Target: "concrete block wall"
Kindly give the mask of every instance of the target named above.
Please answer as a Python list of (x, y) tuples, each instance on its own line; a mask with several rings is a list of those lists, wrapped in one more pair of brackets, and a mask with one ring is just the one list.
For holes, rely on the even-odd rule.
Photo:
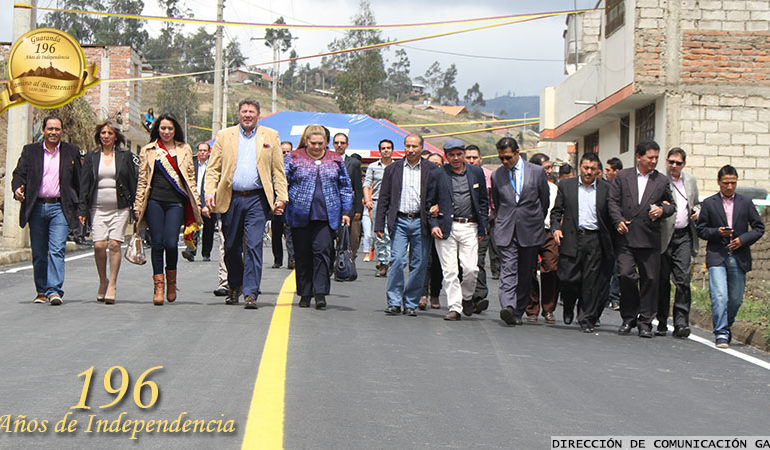
[(666, 111), (665, 129), (656, 129), (656, 136), (667, 136), (668, 147), (679, 146), (688, 152), (687, 169), (698, 178), (701, 194), (708, 195), (718, 190), (715, 180), (718, 169), (727, 163), (738, 168), (740, 185), (764, 187), (770, 191), (770, 66), (770, 1), (690, 0), (637, 0), (635, 11), (635, 93), (663, 96), (668, 104), (676, 107)]

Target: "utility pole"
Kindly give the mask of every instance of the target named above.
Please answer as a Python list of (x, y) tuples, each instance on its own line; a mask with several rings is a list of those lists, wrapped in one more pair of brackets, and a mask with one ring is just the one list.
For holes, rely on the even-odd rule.
[(228, 91), (229, 69), (229, 62), (225, 54), (224, 67), (224, 81), (222, 101), (222, 117), (221, 121), (223, 127), (227, 127), (227, 120), (228, 98)]
[[(3, 247), (12, 248), (22, 248), (27, 246), (28, 238), (28, 233), (17, 225), (20, 214), (20, 203), (14, 199), (11, 183), (12, 179), (11, 174), (17, 163), (24, 145), (31, 142), (32, 136), (32, 107), (26, 104), (7, 109), (8, 124), (7, 129), (5, 172), (4, 206), (3, 227)], [(28, 5), (23, 6), (19, 5), (14, 6), (12, 38), (15, 43), (23, 34), (35, 28), (37, 0), (30, 0)]]
[[(215, 137), (217, 132), (223, 128), (220, 111), (222, 107), (222, 102), (223, 89), (222, 91), (223, 67), (222, 42), (223, 26), (217, 26), (215, 41), (215, 60), (214, 83), (214, 95), (212, 105), (212, 138)], [(221, 22), (223, 19), (224, 0), (217, 0), (217, 21)]]

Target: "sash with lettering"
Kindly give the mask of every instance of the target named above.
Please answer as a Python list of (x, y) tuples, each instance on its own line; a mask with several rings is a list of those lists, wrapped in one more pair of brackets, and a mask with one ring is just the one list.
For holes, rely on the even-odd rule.
[(196, 248), (193, 237), (193, 233), (199, 231), (200, 228), (196, 221), (191, 202), (184, 188), (183, 179), (176, 160), (171, 156), (162, 142), (158, 140), (156, 146), (156, 170), (159, 170), (175, 189), (178, 192), (188, 200), (184, 204), (184, 228), (183, 235), (185, 244), (192, 249)]

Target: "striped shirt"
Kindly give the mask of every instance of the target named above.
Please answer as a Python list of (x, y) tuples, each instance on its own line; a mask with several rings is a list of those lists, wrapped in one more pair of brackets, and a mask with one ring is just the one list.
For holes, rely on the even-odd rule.
[(420, 209), (421, 175), (421, 161), (413, 166), (409, 164), (406, 158), (403, 159), (403, 179), (401, 195), (398, 212), (409, 214), (410, 213), (418, 213)]

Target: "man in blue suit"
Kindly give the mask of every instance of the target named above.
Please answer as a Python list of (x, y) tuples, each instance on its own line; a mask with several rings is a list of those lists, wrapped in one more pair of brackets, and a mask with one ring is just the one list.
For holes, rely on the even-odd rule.
[(498, 155), (503, 165), (494, 171), (491, 178), (492, 185), (491, 194), (496, 215), (495, 219), (494, 236), (500, 253), (501, 263), (499, 296), (501, 305), (500, 317), (507, 325), (522, 325), (522, 316), (529, 301), (531, 274), (535, 264), (539, 247), (545, 242), (545, 230), (543, 226), (549, 205), (549, 188), (544, 169), (521, 158), (518, 145), (514, 138), (504, 137), (497, 142)]
[[(443, 285), (450, 311), (444, 316), (445, 320), (456, 321), (461, 319), (460, 312), (469, 316), (474, 312), (475, 306), (472, 300), (478, 271), (478, 240), (485, 236), (488, 211), (488, 202), (485, 176), (481, 167), (465, 164), (465, 143), (458, 139), (449, 139), (443, 147), (448, 164), (431, 172), (426, 201), (426, 211), (430, 213), (429, 223), (443, 272)], [(458, 278), (458, 258), (462, 269), (463, 280), (461, 284)]]
[(712, 305), (712, 316), (716, 348), (727, 348), (731, 339), (731, 328), (742, 302), (746, 279), (746, 273), (752, 269), (750, 246), (764, 234), (764, 225), (751, 199), (735, 193), (738, 177), (736, 169), (730, 165), (725, 165), (719, 170), (717, 180), (721, 191), (705, 199), (701, 205), (701, 209), (697, 224), (698, 237), (707, 241), (706, 262), (709, 274), (709, 289)]

